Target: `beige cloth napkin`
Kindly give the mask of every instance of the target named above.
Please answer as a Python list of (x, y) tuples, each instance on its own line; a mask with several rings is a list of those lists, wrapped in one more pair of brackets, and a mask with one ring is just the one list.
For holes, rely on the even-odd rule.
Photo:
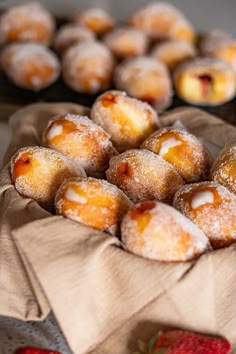
[[(1, 279), (0, 283), (1, 289), (0, 313), (24, 319), (38, 320), (46, 316), (51, 307), (74, 354), (129, 354), (137, 349), (137, 339), (149, 339), (160, 327), (179, 327), (207, 333), (222, 335), (229, 339), (236, 351), (236, 266), (236, 247), (233, 246), (204, 255), (195, 262), (168, 264), (146, 260), (123, 251), (117, 239), (58, 216), (51, 216), (30, 199), (20, 197), (11, 184), (7, 166), (1, 175), (0, 189), (0, 222), (1, 226), (0, 235), (1, 244), (0, 253)], [(21, 146), (31, 144), (40, 144), (40, 135), (48, 119), (56, 113), (71, 112), (82, 112), (79, 106), (67, 104), (38, 104), (26, 108), (15, 114), (9, 122), (15, 131), (14, 139), (7, 153), (7, 159)], [(236, 137), (236, 128), (231, 126), (200, 110), (189, 108), (182, 108), (166, 114), (162, 117), (162, 125), (169, 125), (178, 120), (189, 130), (213, 144), (223, 146), (225, 142)], [(10, 256), (4, 257), (6, 250)]]

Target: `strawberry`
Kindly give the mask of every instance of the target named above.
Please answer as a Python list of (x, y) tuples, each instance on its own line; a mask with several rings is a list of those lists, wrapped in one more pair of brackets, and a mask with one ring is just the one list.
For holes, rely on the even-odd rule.
[(24, 347), (17, 349), (15, 352), (15, 354), (62, 354), (56, 351), (49, 350), (36, 348), (34, 347)]
[[(230, 343), (226, 339), (215, 337), (206, 336), (191, 332), (179, 330), (169, 330), (171, 331), (161, 332), (159, 334), (152, 338), (148, 345), (139, 340), (139, 348), (141, 353), (150, 354), (225, 354), (229, 353), (230, 349)], [(141, 354), (137, 352), (133, 354)]]

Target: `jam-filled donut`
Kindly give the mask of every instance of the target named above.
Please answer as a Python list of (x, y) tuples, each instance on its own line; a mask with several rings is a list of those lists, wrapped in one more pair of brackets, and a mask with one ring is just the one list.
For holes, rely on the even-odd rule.
[(211, 175), (212, 179), (226, 187), (229, 190), (236, 195), (236, 140), (225, 145), (225, 146), (222, 150), (217, 158), (214, 163), (211, 170)]
[(128, 59), (118, 65), (115, 71), (115, 85), (117, 89), (124, 90), (131, 96), (147, 102), (153, 106), (160, 112), (169, 106), (172, 100), (172, 86), (170, 76), (166, 66), (162, 63), (153, 58), (147, 57), (139, 57)]
[(224, 247), (236, 241), (236, 197), (224, 187), (214, 182), (203, 182), (194, 184), (187, 185), (179, 189), (176, 194), (174, 200), (174, 206), (201, 228), (209, 238), (211, 243), (214, 248)]
[(29, 197), (35, 200), (45, 207), (50, 209), (53, 205), (56, 192), (63, 181), (67, 178), (76, 176), (85, 177), (86, 175), (82, 167), (76, 164), (60, 153), (56, 151), (42, 147), (26, 147), (19, 150), (11, 159), (11, 177), (17, 191), (25, 197)]
[(134, 202), (155, 199), (167, 202), (171, 202), (175, 193), (184, 183), (184, 181), (175, 168), (161, 157), (147, 150), (141, 149), (133, 149), (122, 153), (119, 155), (112, 158), (109, 163), (110, 167), (106, 172), (107, 180), (116, 185)]
[(67, 25), (62, 26), (57, 33), (54, 42), (54, 47), (57, 53), (61, 55), (70, 47), (73, 45), (78, 44), (84, 41), (93, 41), (95, 38), (93, 32), (88, 29), (71, 24), (67, 24)]
[(222, 31), (218, 30), (213, 30), (204, 34), (201, 39), (199, 45), (200, 51), (203, 56), (215, 57), (216, 58), (221, 59), (229, 63), (232, 67), (235, 72), (236, 70), (236, 40), (226, 33)]
[(114, 64), (114, 59), (109, 49), (104, 44), (94, 41), (89, 42), (83, 42), (77, 45), (72, 46), (64, 54), (62, 62), (62, 71), (63, 77), (68, 86), (77, 91), (92, 94), (107, 89), (110, 85)]
[(88, 117), (76, 115), (69, 114), (62, 116), (58, 116), (50, 120), (43, 134), (43, 141), (44, 145), (51, 148), (59, 151), (65, 155), (73, 159), (83, 167), (88, 175), (97, 176), (102, 176), (104, 172), (108, 167), (109, 159), (117, 153), (110, 140), (110, 136), (100, 127), (95, 124)]
[(230, 65), (225, 62), (218, 59), (210, 58), (198, 58), (191, 61), (184, 63), (177, 67), (174, 73), (174, 82), (177, 94), (180, 97), (187, 102), (200, 105), (219, 105), (228, 101), (234, 97), (236, 92), (236, 79), (235, 74)]
[(100, 36), (109, 31), (115, 26), (115, 21), (113, 17), (104, 10), (100, 8), (89, 8), (91, 9), (84, 10), (76, 14), (74, 18), (74, 23), (86, 28), (87, 28), (93, 32), (97, 35)]
[(50, 44), (54, 32), (55, 26), (55, 21), (51, 15), (43, 6), (35, 2), (30, 3), (20, 4), (11, 7), (3, 13), (0, 19), (0, 44), (4, 44), (21, 41), (26, 42), (38, 42), (44, 44)]
[(10, 80), (16, 85), (30, 90), (37, 91), (47, 87), (57, 80), (60, 73), (60, 65), (58, 60), (52, 51), (42, 45), (34, 43), (18, 43), (6, 46), (1, 53), (1, 66)]
[(181, 39), (186, 40), (191, 42), (195, 39), (195, 34), (192, 25), (187, 21), (183, 15), (177, 8), (172, 5), (165, 3), (159, 2), (161, 3), (155, 3), (149, 4), (142, 8), (134, 12), (129, 21), (129, 24), (133, 27), (142, 30), (148, 34), (151, 38), (156, 39), (163, 39), (170, 38)]
[(159, 127), (160, 125), (156, 112), (146, 103), (127, 96), (125, 92), (117, 91), (108, 91), (97, 98), (91, 109), (91, 117), (93, 121), (101, 126), (111, 135), (111, 139), (118, 151), (124, 151), (130, 148), (139, 147), (142, 141)]
[(119, 59), (123, 59), (136, 56), (145, 54), (147, 50), (149, 42), (148, 36), (142, 31), (126, 27), (127, 28), (116, 28), (112, 31), (107, 34), (103, 39), (105, 43), (116, 57)]
[(172, 207), (157, 201), (144, 201), (133, 206), (124, 217), (121, 226), (121, 238), (129, 251), (137, 255), (153, 260), (173, 262), (186, 261), (194, 259), (210, 249), (209, 240), (201, 230), (183, 215)]
[(126, 196), (123, 192), (113, 185), (104, 180), (99, 180), (91, 177), (89, 178), (73, 178), (66, 181), (62, 184), (56, 195), (56, 199), (55, 200), (57, 213), (76, 221), (91, 227), (105, 231), (113, 235), (119, 234), (119, 228), (122, 217), (132, 205), (131, 201)]
[(151, 56), (156, 59), (162, 62), (171, 70), (175, 68), (176, 66), (185, 61), (194, 58), (196, 55), (196, 50), (194, 46), (190, 43), (185, 41), (179, 40), (169, 40), (158, 44), (154, 46), (153, 50), (152, 48)]
[(184, 130), (176, 128), (162, 128), (155, 132), (144, 141), (141, 148), (147, 149), (159, 155), (174, 166), (182, 177), (189, 183), (194, 182), (201, 181), (205, 179), (209, 176), (211, 160), (208, 150), (204, 146), (195, 136)]

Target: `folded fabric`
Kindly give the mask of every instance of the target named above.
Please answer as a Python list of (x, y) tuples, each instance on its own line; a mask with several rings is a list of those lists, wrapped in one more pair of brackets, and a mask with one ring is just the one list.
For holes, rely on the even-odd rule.
[[(236, 281), (236, 249), (235, 245), (203, 255), (197, 261), (175, 264), (151, 261), (131, 254), (123, 250), (118, 239), (59, 216), (53, 216), (40, 208), (36, 202), (18, 195), (10, 181), (9, 169), (7, 165), (2, 173), (0, 200), (1, 209), (0, 222), (4, 227), (0, 234), (2, 245), (0, 252), (0, 260), (3, 271), (0, 276), (5, 298), (0, 308), (0, 313), (22, 318), (38, 320), (43, 317), (52, 309), (74, 354), (129, 354), (137, 350), (137, 339), (147, 340), (161, 328), (168, 327), (179, 327), (200, 332), (221, 335), (229, 339), (236, 351)], [(171, 125), (178, 120), (191, 132), (220, 147), (236, 135), (236, 129), (220, 120), (200, 110), (189, 108), (182, 108), (166, 114), (161, 119), (163, 125)], [(53, 113), (60, 109), (66, 111), (77, 110), (75, 105), (40, 104), (32, 106), (20, 111), (10, 121), (16, 132), (13, 143), (8, 150), (8, 158), (22, 145), (39, 144), (42, 130)], [(11, 257), (4, 258), (6, 239), (10, 240), (9, 253)], [(16, 299), (13, 309), (11, 302)]]

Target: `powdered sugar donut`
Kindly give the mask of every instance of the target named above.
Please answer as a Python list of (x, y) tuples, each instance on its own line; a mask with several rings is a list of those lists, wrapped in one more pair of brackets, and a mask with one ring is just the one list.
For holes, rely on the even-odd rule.
[(220, 30), (211, 30), (203, 35), (200, 41), (199, 46), (201, 54), (205, 56), (218, 58), (223, 60), (229, 63), (232, 67), (235, 72), (236, 70), (236, 40), (232, 36), (225, 32)]
[(103, 39), (105, 43), (116, 57), (119, 59), (123, 59), (136, 56), (145, 54), (147, 50), (149, 42), (148, 36), (142, 31), (126, 27), (121, 28), (116, 28), (107, 34), (105, 36)]
[(74, 23), (86, 28), (87, 28), (99, 36), (102, 35), (112, 29), (115, 25), (115, 20), (104, 10), (100, 8), (92, 8), (81, 11), (75, 15), (74, 19)]
[(152, 48), (151, 56), (155, 59), (164, 63), (168, 68), (172, 70), (175, 67), (181, 63), (187, 60), (194, 58), (196, 55), (196, 50), (194, 46), (190, 43), (185, 41), (179, 40), (169, 40), (158, 44), (154, 46), (153, 50)]
[(137, 204), (131, 208), (125, 216), (122, 222), (121, 229), (121, 234), (122, 240), (129, 251), (137, 255), (154, 260), (170, 262), (175, 262), (186, 261), (194, 259), (210, 249), (209, 240), (201, 230), (186, 217), (170, 206), (156, 201), (147, 201)]
[(156, 39), (164, 39), (168, 38), (181, 39), (186, 40), (192, 42), (195, 38), (195, 34), (192, 25), (187, 21), (183, 15), (177, 8), (170, 4), (161, 2), (149, 4), (138, 10), (134, 12), (129, 21), (129, 24), (133, 27), (145, 31), (151, 38)]
[(3, 14), (0, 18), (0, 44), (5, 44), (13, 42), (23, 41), (38, 42), (44, 44), (50, 44), (54, 32), (55, 26), (55, 22), (53, 18), (49, 12), (40, 4), (35, 2), (32, 2), (13, 6), (7, 10)]
[(97, 176), (102, 176), (107, 168), (108, 167), (109, 159), (117, 153), (110, 140), (110, 136), (100, 127), (91, 121), (88, 117), (76, 115), (68, 114), (63, 116), (57, 116), (50, 120), (43, 134), (43, 141), (44, 145), (51, 148), (59, 151), (81, 165), (85, 170), (88, 175)]
[(93, 121), (101, 126), (111, 135), (111, 139), (115, 146), (120, 151), (124, 151), (130, 148), (139, 147), (143, 140), (160, 126), (157, 114), (147, 103), (128, 97), (125, 92), (118, 91), (112, 90), (114, 91), (108, 91), (97, 98), (91, 109), (91, 117)]
[(91, 93), (95, 93), (107, 89), (110, 84), (114, 65), (114, 61), (111, 53), (107, 47), (101, 43), (93, 41), (95, 42), (83, 42), (77, 45), (70, 47), (64, 54), (62, 62), (62, 72), (65, 82), (73, 89), (80, 92)]
[(211, 175), (212, 179), (226, 187), (227, 189), (236, 195), (236, 141), (232, 141), (232, 142), (226, 144), (215, 161), (212, 167), (211, 171)]
[(173, 128), (163, 128), (155, 132), (144, 141), (141, 148), (147, 149), (159, 155), (174, 166), (180, 174), (188, 183), (193, 182), (201, 181), (205, 179), (209, 176), (211, 162), (211, 158), (208, 151), (200, 141), (195, 136), (184, 130)]
[(234, 97), (236, 92), (236, 78), (233, 70), (228, 63), (225, 62), (218, 59), (210, 58), (197, 58), (184, 63), (177, 67), (174, 73), (174, 82), (177, 94), (184, 100), (192, 104), (207, 105), (219, 105), (228, 101)]
[(131, 201), (127, 198), (123, 192), (113, 185), (104, 180), (100, 180), (93, 178), (78, 179), (73, 178), (64, 182), (58, 191), (56, 197), (56, 205), (57, 213), (73, 220), (94, 228), (102, 230), (114, 235), (119, 234), (119, 228), (121, 220), (124, 215), (131, 206), (132, 205)]
[(58, 60), (54, 53), (42, 45), (33, 43), (18, 43), (16, 44), (12, 44), (4, 48), (1, 54), (1, 65), (9, 79), (18, 86), (21, 87), (36, 91), (43, 89), (56, 81), (60, 73), (60, 65)]
[(54, 47), (57, 52), (61, 55), (70, 47), (73, 45), (78, 44), (84, 41), (93, 41), (95, 38), (93, 32), (88, 29), (76, 25), (70, 24), (68, 24), (63, 26), (58, 30), (54, 42)]
[(166, 66), (162, 63), (152, 58), (146, 57), (138, 57), (136, 58), (128, 59), (118, 65), (115, 71), (115, 82), (116, 88), (127, 92), (131, 96), (147, 102), (156, 108), (159, 112), (165, 109), (171, 104), (172, 96), (172, 86), (170, 77)]
[(147, 150), (142, 149), (138, 150), (134, 149), (122, 153), (119, 155), (112, 158), (109, 163), (109, 168), (106, 172), (107, 180), (116, 185), (134, 202), (153, 199), (157, 199), (161, 201), (171, 202), (175, 193), (184, 183), (182, 178), (173, 166), (157, 155)]
[(67, 178), (75, 176), (85, 177), (86, 175), (82, 167), (74, 163), (60, 153), (53, 150), (41, 147), (26, 147), (19, 150), (11, 159), (11, 176), (16, 189), (22, 196), (31, 198), (39, 202), (44, 207), (51, 209), (53, 205), (56, 192), (62, 182)]
[(214, 182), (203, 182), (201, 183), (187, 185), (179, 189), (176, 194), (174, 200), (174, 206), (194, 222), (202, 229), (209, 238), (214, 248), (224, 247), (236, 241), (236, 199), (234, 195), (229, 192), (226, 188)]

